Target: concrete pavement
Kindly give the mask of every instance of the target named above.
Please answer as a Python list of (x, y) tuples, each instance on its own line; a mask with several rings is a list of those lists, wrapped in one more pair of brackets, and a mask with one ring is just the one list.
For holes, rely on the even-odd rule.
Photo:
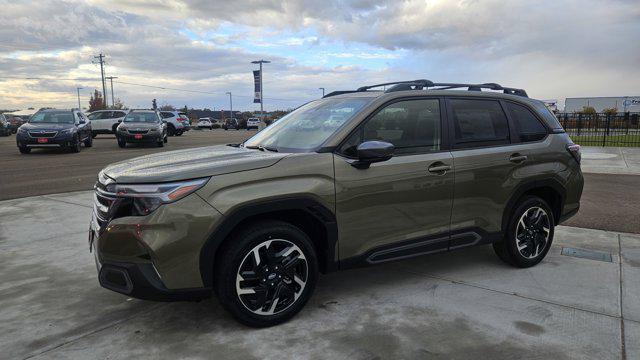
[[(556, 240), (547, 258), (533, 269), (515, 269), (502, 264), (487, 246), (322, 276), (315, 294), (304, 310), (290, 322), (273, 328), (257, 330), (238, 325), (213, 299), (195, 303), (155, 303), (131, 299), (99, 287), (94, 263), (86, 240), (92, 194), (88, 191), (0, 201), (0, 346), (6, 358), (112, 359), (147, 358), (310, 358), (314, 359), (433, 358), (459, 359), (468, 358), (508, 359), (518, 358), (561, 359), (640, 359), (640, 235), (625, 234), (560, 226), (556, 228)], [(612, 255), (612, 263), (560, 255), (563, 246), (606, 252)]]
[(585, 147), (580, 148), (582, 149), (582, 161), (581, 165), (583, 173), (614, 174), (619, 174), (640, 175), (640, 148), (624, 147)]

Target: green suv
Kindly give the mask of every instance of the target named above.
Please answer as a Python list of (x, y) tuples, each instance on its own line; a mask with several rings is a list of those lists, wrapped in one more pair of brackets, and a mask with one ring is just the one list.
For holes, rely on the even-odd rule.
[(215, 293), (222, 305), (244, 324), (260, 327), (281, 323), (299, 312), (314, 291), (318, 274), (490, 243), (501, 260), (516, 267), (530, 267), (540, 262), (551, 248), (555, 225), (577, 213), (583, 187), (579, 146), (574, 144), (550, 111), (539, 101), (529, 99), (525, 91), (492, 84), (452, 84), (418, 80), (363, 87), (353, 91), (338, 91), (304, 105), (241, 144), (222, 145), (143, 156), (107, 166), (98, 176), (89, 242), (95, 256), (101, 286), (137, 298), (157, 300), (198, 300)]

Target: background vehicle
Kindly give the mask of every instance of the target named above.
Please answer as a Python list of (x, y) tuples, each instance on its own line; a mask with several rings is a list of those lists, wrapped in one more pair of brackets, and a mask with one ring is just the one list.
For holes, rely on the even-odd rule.
[(82, 143), (87, 147), (92, 147), (92, 130), (90, 122), (83, 113), (75, 109), (64, 110), (58, 109), (45, 109), (37, 112), (31, 116), (28, 122), (19, 127), (16, 137), (17, 145), (21, 153), (29, 153), (32, 148), (66, 148), (73, 152), (80, 152)]
[(188, 116), (186, 113), (178, 111), (161, 111), (160, 114), (163, 120), (166, 121), (167, 127), (167, 132), (169, 136), (181, 136), (184, 132), (189, 131), (191, 127)]
[[(108, 166), (100, 174), (96, 189), (96, 209), (89, 242), (96, 252), (101, 286), (135, 297), (168, 300), (205, 297), (213, 290), (223, 306), (241, 322), (256, 327), (274, 325), (293, 317), (311, 296), (319, 274), (478, 245), (491, 244), (499, 258), (515, 267), (533, 267), (545, 257), (553, 240), (554, 226), (578, 212), (583, 185), (579, 146), (573, 144), (552, 113), (540, 101), (529, 99), (525, 91), (493, 84), (439, 84), (424, 80), (364, 86), (357, 90), (336, 92), (302, 106), (241, 144), (211, 147), (197, 153), (178, 152), (147, 156)], [(107, 231), (115, 217), (118, 231)], [(140, 227), (154, 230), (140, 234)], [(387, 91), (373, 90), (387, 85)]]
[(121, 148), (125, 148), (127, 143), (154, 143), (159, 147), (163, 147), (168, 140), (167, 125), (161, 118), (160, 113), (154, 110), (131, 110), (125, 117), (118, 127), (116, 136), (118, 144)]
[(98, 110), (86, 115), (91, 122), (92, 130), (92, 136), (95, 138), (99, 134), (116, 134), (116, 129), (119, 124), (125, 116), (128, 110)]
[(213, 125), (212, 121), (208, 118), (202, 118), (200, 119), (199, 120), (197, 126), (200, 129), (205, 129), (207, 128), (211, 130), (213, 129)]
[(13, 133), (16, 133), (18, 128), (26, 122), (22, 117), (11, 115), (5, 115), (10, 123), (10, 127)]
[(11, 125), (7, 118), (4, 114), (0, 114), (0, 135), (5, 136), (9, 136), (13, 132), (11, 128)]
[(249, 118), (248, 120), (247, 118), (246, 128), (247, 130), (254, 129), (258, 130), (261, 121), (257, 118)]
[(225, 119), (223, 122), (222, 127), (225, 131), (226, 130), (232, 129), (239, 130), (239, 126), (238, 121), (234, 118), (229, 118), (231, 119)]

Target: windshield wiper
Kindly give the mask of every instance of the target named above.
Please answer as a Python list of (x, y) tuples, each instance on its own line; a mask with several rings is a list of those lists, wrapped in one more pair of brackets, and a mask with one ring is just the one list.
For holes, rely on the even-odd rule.
[(252, 149), (256, 149), (262, 151), (268, 150), (269, 151), (274, 152), (278, 152), (277, 148), (268, 146), (254, 145), (250, 146), (245, 146), (245, 148)]

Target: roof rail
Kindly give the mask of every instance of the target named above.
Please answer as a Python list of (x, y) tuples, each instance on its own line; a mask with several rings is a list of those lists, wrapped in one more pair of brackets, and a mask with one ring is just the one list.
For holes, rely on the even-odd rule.
[(385, 91), (386, 93), (399, 91), (414, 90), (427, 90), (430, 88), (435, 88), (431, 90), (446, 90), (463, 88), (467, 88), (468, 91), (482, 91), (482, 89), (501, 91), (506, 94), (528, 97), (526, 90), (515, 88), (504, 87), (496, 83), (471, 84), (455, 83), (435, 83), (429, 80), (423, 79), (417, 79), (419, 80), (391, 82), (360, 87), (356, 90), (336, 91), (330, 93), (324, 96), (324, 98), (348, 93), (363, 92), (374, 88), (393, 85)]

